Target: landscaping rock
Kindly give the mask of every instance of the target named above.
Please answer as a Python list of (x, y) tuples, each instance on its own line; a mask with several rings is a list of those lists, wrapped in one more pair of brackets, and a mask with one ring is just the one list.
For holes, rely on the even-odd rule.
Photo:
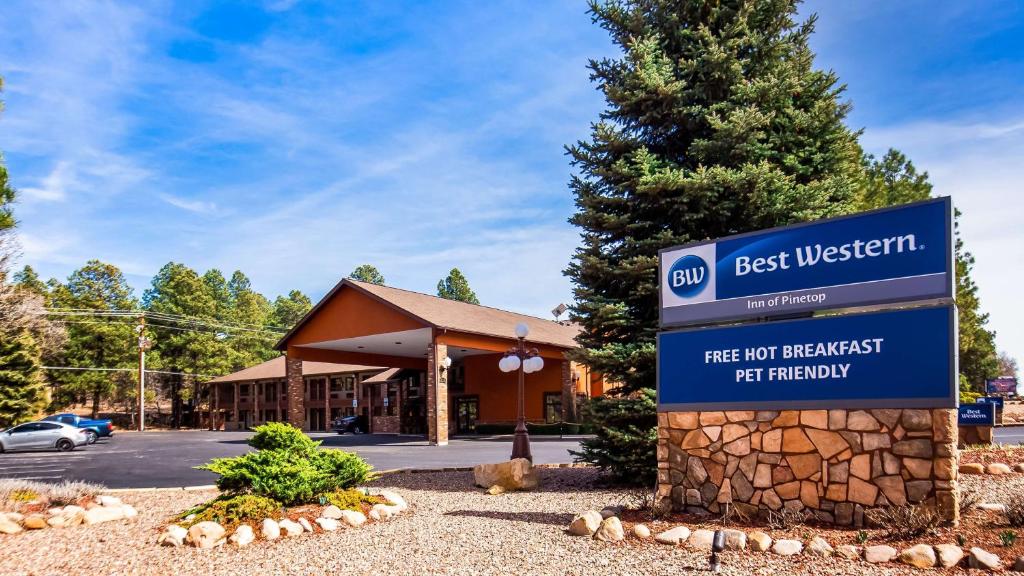
[(341, 520), (346, 524), (352, 527), (358, 527), (363, 525), (367, 519), (363, 513), (357, 511), (347, 510), (342, 510)]
[(808, 544), (806, 552), (807, 554), (820, 557), (829, 557), (834, 554), (834, 550), (830, 544), (821, 537), (814, 537)]
[(500, 485), (496, 484), (487, 489), (486, 493), (490, 495), (501, 495), (506, 493), (505, 488)]
[(405, 499), (399, 494), (391, 490), (381, 490), (378, 495), (383, 498), (389, 503), (399, 509), (399, 512), (404, 512), (408, 509), (408, 505)]
[(1000, 557), (977, 547), (970, 548), (968, 566), (974, 569), (997, 570), (1001, 565)]
[(197, 548), (204, 549), (214, 548), (223, 544), (226, 531), (220, 524), (210, 521), (203, 521), (192, 526), (188, 529), (187, 536), (187, 541)]
[(124, 505), (120, 498), (112, 496), (106, 495), (100, 495), (95, 497), (95, 501), (102, 506), (115, 507), (120, 507)]
[(589, 510), (575, 517), (568, 527), (569, 534), (580, 536), (593, 536), (600, 526), (603, 519), (600, 513), (593, 510)]
[(851, 545), (841, 545), (836, 548), (836, 552), (838, 555), (851, 560), (860, 559), (861, 555), (861, 551), (859, 547)]
[(867, 547), (864, 550), (864, 560), (870, 563), (887, 563), (894, 559), (898, 553), (893, 547), (885, 545), (876, 545)]
[(342, 510), (334, 505), (329, 505), (321, 512), (321, 517), (336, 520), (342, 518)]
[(26, 517), (22, 522), (22, 526), (26, 529), (33, 530), (46, 528), (48, 525), (44, 516), (38, 514), (34, 514)]
[(761, 552), (766, 551), (771, 547), (773, 540), (768, 534), (760, 531), (755, 531), (747, 534), (749, 548), (753, 551)]
[(687, 542), (688, 546), (695, 549), (706, 550), (710, 550), (712, 546), (714, 535), (713, 531), (705, 529), (699, 529), (692, 532)]
[(281, 535), (281, 527), (275, 520), (267, 518), (262, 521), (261, 528), (261, 533), (264, 538), (268, 540), (277, 540)]
[(244, 547), (251, 543), (255, 540), (255, 535), (253, 529), (248, 525), (243, 524), (238, 527), (228, 540), (239, 547)]
[(322, 517), (315, 520), (322, 530), (327, 531), (335, 531), (339, 529), (340, 523), (335, 519)]
[(312, 532), (314, 531), (312, 526), (308, 519), (302, 517), (298, 519), (298, 522), (305, 532)]
[(1006, 512), (1006, 505), (1001, 503), (995, 503), (983, 502), (976, 505), (975, 507), (980, 510), (1002, 512)]
[(1009, 466), (1003, 463), (997, 463), (990, 463), (986, 468), (986, 473), (992, 475), (1002, 475), (1011, 473), (1012, 471)]
[(481, 487), (488, 488), (495, 485), (500, 485), (507, 490), (533, 490), (539, 485), (539, 474), (530, 461), (524, 458), (520, 458), (493, 464), (482, 464), (474, 467), (474, 479), (476, 484)]
[(964, 556), (963, 550), (958, 546), (950, 544), (940, 544), (934, 546), (937, 556), (937, 562), (939, 566), (946, 568), (952, 567), (958, 565)]
[(68, 521), (65, 517), (57, 515), (59, 516), (54, 516), (47, 519), (46, 522), (50, 527), (57, 528), (62, 528), (67, 527)]
[(17, 512), (9, 512), (5, 513), (0, 513), (0, 516), (5, 516), (9, 520), (16, 523), (20, 523), (26, 517), (22, 514)]
[(1024, 472), (1024, 463), (1017, 463), (1012, 466), (1014, 472), (1020, 473)]
[(783, 556), (790, 556), (800, 554), (803, 549), (803, 545), (800, 541), (787, 539), (781, 539), (774, 542), (771, 549), (773, 553)]
[(690, 536), (691, 532), (689, 528), (685, 526), (678, 526), (660, 533), (655, 536), (655, 541), (659, 543), (671, 545), (677, 545), (686, 541)]
[(965, 463), (959, 465), (958, 469), (960, 474), (985, 474), (985, 465), (978, 463)]
[(1013, 566), (1012, 570), (1018, 572), (1024, 572), (1024, 556), (1018, 557)]
[(282, 531), (283, 530), (286, 536), (297, 536), (304, 533), (304, 529), (302, 525), (287, 518), (282, 520), (278, 523)]
[(729, 529), (724, 530), (725, 542), (725, 548), (728, 550), (738, 551), (745, 550), (747, 546), (747, 534), (740, 530)]
[(183, 527), (176, 525), (170, 525), (165, 530), (158, 538), (158, 543), (164, 546), (168, 546), (179, 547), (183, 545), (188, 535), (188, 531)]
[(138, 513), (137, 509), (130, 505), (123, 505), (121, 508), (122, 514), (124, 519), (133, 519), (137, 517), (139, 513)]
[(369, 513), (369, 518), (375, 521), (386, 521), (392, 518), (394, 514), (393, 508), (391, 506), (383, 504), (375, 504)]
[(112, 521), (124, 519), (124, 513), (122, 505), (114, 506), (99, 506), (86, 510), (83, 515), (83, 520), (85, 524), (89, 525)]
[(610, 516), (602, 521), (600, 526), (594, 535), (594, 538), (601, 541), (616, 542), (623, 540), (625, 536), (621, 522), (617, 516)]
[(900, 552), (899, 557), (899, 562), (920, 568), (930, 568), (936, 565), (937, 560), (934, 548), (927, 544), (917, 544)]
[(20, 532), (24, 529), (17, 523), (5, 517), (0, 516), (0, 534), (15, 534)]
[(636, 524), (633, 529), (634, 536), (640, 539), (647, 539), (651, 537), (651, 531), (646, 525), (642, 524)]

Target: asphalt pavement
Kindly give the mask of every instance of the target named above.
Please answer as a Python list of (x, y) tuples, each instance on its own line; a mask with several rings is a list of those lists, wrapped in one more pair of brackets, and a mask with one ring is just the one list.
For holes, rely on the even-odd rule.
[[(50, 451), (0, 453), (0, 478), (23, 478), (49, 482), (77, 480), (99, 483), (112, 488), (178, 487), (213, 484), (215, 474), (193, 468), (214, 458), (236, 456), (248, 451), (248, 432), (172, 431), (118, 432), (111, 438), (65, 453)], [(511, 452), (511, 437), (481, 437), (452, 439), (448, 446), (431, 446), (420, 437), (385, 435), (340, 435), (325, 433), (311, 433), (312, 438), (323, 441), (323, 446), (356, 452), (378, 470), (465, 467), (483, 463), (507, 460)], [(572, 463), (569, 450), (579, 448), (579, 439), (534, 436), (530, 439), (535, 463)]]

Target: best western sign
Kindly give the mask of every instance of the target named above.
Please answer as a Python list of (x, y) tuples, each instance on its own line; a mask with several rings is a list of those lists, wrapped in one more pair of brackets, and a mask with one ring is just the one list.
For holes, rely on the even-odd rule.
[(948, 197), (865, 213), (752, 233), (666, 249), (660, 252), (661, 325), (674, 326), (887, 303), (952, 297), (952, 207)]

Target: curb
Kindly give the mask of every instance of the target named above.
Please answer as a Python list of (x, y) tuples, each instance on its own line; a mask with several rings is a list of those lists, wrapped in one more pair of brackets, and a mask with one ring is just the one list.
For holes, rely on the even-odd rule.
[(199, 485), (195, 486), (169, 487), (155, 487), (133, 488), (114, 488), (103, 490), (102, 493), (121, 493), (144, 492), (148, 492), (166, 490), (199, 491), (201, 491), (217, 489), (216, 485)]

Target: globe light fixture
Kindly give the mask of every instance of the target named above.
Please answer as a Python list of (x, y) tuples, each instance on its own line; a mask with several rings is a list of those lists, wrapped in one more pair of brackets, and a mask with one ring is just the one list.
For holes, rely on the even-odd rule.
[(499, 369), (506, 373), (518, 371), (517, 418), (511, 459), (524, 458), (532, 461), (528, 432), (525, 422), (524, 375), (528, 373), (534, 373), (543, 369), (544, 363), (536, 348), (527, 349), (525, 339), (529, 333), (529, 327), (524, 323), (520, 323), (515, 326), (515, 333), (518, 341), (516, 346), (508, 350), (498, 362)]

